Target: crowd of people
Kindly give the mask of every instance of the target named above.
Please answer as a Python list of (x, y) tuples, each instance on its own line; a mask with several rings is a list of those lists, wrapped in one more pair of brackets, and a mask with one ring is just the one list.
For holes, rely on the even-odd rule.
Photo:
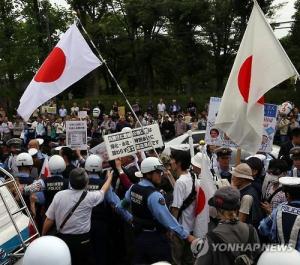
[[(164, 140), (171, 139), (188, 131), (206, 129), (207, 111), (200, 112), (192, 97), (187, 107), (183, 109), (174, 99), (168, 108), (162, 98), (155, 109), (151, 101), (144, 112), (138, 101), (132, 106), (141, 123), (135, 120), (130, 112), (125, 115), (121, 115), (116, 101), (110, 112), (106, 112), (101, 102), (92, 108), (87, 101), (85, 106), (79, 108), (75, 102), (69, 111), (62, 105), (58, 110), (58, 115), (35, 113), (28, 124), (17, 117), (9, 121), (4, 110), (0, 108), (1, 122), (1, 139), (0, 160), (1, 166), (10, 172), (14, 177), (25, 201), (42, 235), (54, 235), (62, 239), (68, 246), (73, 264), (150, 264), (160, 261), (165, 261), (176, 265), (203, 264), (255, 264), (261, 254), (263, 244), (284, 244), (300, 252), (300, 139), (299, 116), (296, 108), (287, 115), (281, 115), (278, 121), (279, 134), (282, 141), (278, 158), (268, 160), (265, 155), (257, 154), (231, 165), (230, 160), (232, 152), (230, 148), (221, 146), (203, 145), (192, 158), (190, 150), (179, 148), (172, 148), (170, 156), (161, 154), (161, 149), (157, 151), (159, 158), (154, 151), (140, 152), (108, 161), (110, 167), (103, 170), (103, 160), (97, 155), (89, 154), (88, 150), (73, 150), (65, 145), (65, 121), (83, 119), (88, 121), (89, 149), (102, 142), (102, 135), (124, 130), (124, 128), (159, 123)], [(199, 193), (196, 188), (202, 185), (203, 174), (208, 174), (215, 186), (216, 192), (206, 205), (199, 206)], [(209, 207), (208, 232), (200, 236), (195, 234), (196, 217), (195, 212), (198, 207)], [(235, 250), (217, 248), (220, 244), (239, 245)], [(282, 137), (282, 124), (288, 124), (287, 137)], [(77, 118), (80, 111), (86, 112), (88, 116)], [(51, 175), (47, 174), (44, 167), (48, 164)], [(17, 194), (12, 190), (16, 200), (21, 201)], [(244, 249), (241, 245), (255, 246)], [(7, 181), (4, 174), (0, 182)], [(204, 169), (205, 165), (210, 169), (207, 173)]]

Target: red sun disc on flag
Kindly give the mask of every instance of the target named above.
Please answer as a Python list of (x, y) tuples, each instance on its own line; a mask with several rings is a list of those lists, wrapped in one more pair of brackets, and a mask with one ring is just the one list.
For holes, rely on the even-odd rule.
[[(251, 80), (252, 66), (252, 62), (253, 56), (249, 56), (243, 63), (239, 71), (238, 78), (238, 84), (239, 90), (245, 102), (248, 103), (249, 93)], [(264, 104), (264, 97), (263, 97), (259, 99), (258, 103), (263, 104)]]
[(66, 62), (66, 57), (62, 49), (58, 47), (55, 47), (48, 56), (44, 62), (34, 78), (35, 81), (38, 82), (48, 83), (53, 82), (60, 78), (61, 74), (62, 75), (65, 68)]
[(198, 193), (197, 203), (196, 208), (195, 214), (197, 215), (202, 212), (205, 206), (206, 200), (206, 198), (205, 193), (201, 187), (200, 186)]

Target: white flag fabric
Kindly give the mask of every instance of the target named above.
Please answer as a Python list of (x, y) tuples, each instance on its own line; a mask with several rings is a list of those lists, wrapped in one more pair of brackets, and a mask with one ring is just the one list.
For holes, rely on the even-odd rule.
[(280, 43), (275, 36), (262, 11), (255, 0), (255, 3), (244, 35), (241, 43), (223, 95), (219, 111), (215, 123), (215, 127), (220, 129), (226, 133), (232, 140), (242, 148), (252, 153), (257, 153), (262, 139), (263, 131), (264, 101), (263, 97), (265, 93), (275, 86), (287, 79), (294, 76), (300, 77), (297, 71), (291, 62)]
[(22, 118), (26, 121), (30, 118), (31, 114), (41, 105), (53, 97), (57, 95), (82, 78), (87, 74), (102, 64), (101, 62), (94, 54), (83, 37), (75, 24), (73, 24), (62, 36), (57, 44), (45, 60), (44, 62), (25, 91), (20, 100), (20, 104), (17, 111)]
[(208, 200), (213, 196), (216, 190), (216, 185), (214, 184), (213, 177), (209, 168), (210, 161), (207, 155), (203, 151), (202, 156), (202, 162), (201, 169), (200, 182), (196, 182), (197, 184), (196, 188), (197, 190), (196, 211), (195, 214), (196, 215), (194, 229), (193, 233), (195, 237), (199, 238), (203, 238), (207, 234), (208, 230), (208, 225), (210, 220)]

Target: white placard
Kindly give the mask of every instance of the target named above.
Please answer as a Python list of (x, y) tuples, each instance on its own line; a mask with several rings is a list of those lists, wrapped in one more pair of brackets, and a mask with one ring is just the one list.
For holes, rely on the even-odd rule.
[(79, 111), (78, 113), (78, 117), (81, 119), (83, 119), (87, 117), (88, 116), (87, 111)]
[(110, 168), (110, 164), (108, 163), (109, 159), (109, 156), (106, 147), (105, 142), (102, 142), (102, 143), (96, 146), (89, 150), (89, 151), (91, 154), (95, 154), (101, 157), (103, 161), (102, 166), (103, 169), (108, 169)]
[[(210, 100), (208, 118), (206, 130), (205, 141), (207, 144), (221, 146), (232, 147), (236, 148), (238, 146), (234, 142), (230, 140), (228, 136), (222, 131), (214, 127), (215, 122), (219, 109), (221, 101), (221, 98), (215, 97), (211, 97)], [(278, 110), (278, 106), (271, 104), (264, 104), (264, 122), (263, 124), (264, 128), (264, 132), (262, 138), (262, 143), (259, 151), (264, 152), (271, 152), (275, 133), (276, 131), (276, 121)]]
[(71, 148), (73, 149), (86, 150), (87, 148), (87, 125), (86, 121), (66, 121), (66, 145)]
[[(143, 128), (137, 128), (132, 130), (132, 133), (136, 147), (137, 152), (138, 151), (147, 151), (153, 149), (153, 147), (156, 148), (162, 147), (164, 145), (160, 131), (158, 124), (151, 124), (153, 125), (145, 126), (144, 128), (145, 134), (142, 129)], [(152, 146), (150, 141), (149, 140), (153, 141), (152, 142)]]
[[(158, 124), (152, 124), (154, 125), (145, 126), (144, 128), (145, 134), (141, 128), (136, 128), (131, 131), (127, 132), (121, 132), (108, 135), (104, 136), (104, 139), (109, 157), (110, 160), (129, 155), (134, 154), (139, 151), (145, 151), (163, 146), (163, 142)], [(151, 144), (150, 140), (152, 142), (152, 146)]]

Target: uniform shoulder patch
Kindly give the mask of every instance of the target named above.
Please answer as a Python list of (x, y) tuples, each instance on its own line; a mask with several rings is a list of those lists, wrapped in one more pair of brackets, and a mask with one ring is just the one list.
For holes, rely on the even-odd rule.
[(165, 205), (166, 203), (164, 198), (159, 198), (158, 202), (160, 203), (158, 204)]

